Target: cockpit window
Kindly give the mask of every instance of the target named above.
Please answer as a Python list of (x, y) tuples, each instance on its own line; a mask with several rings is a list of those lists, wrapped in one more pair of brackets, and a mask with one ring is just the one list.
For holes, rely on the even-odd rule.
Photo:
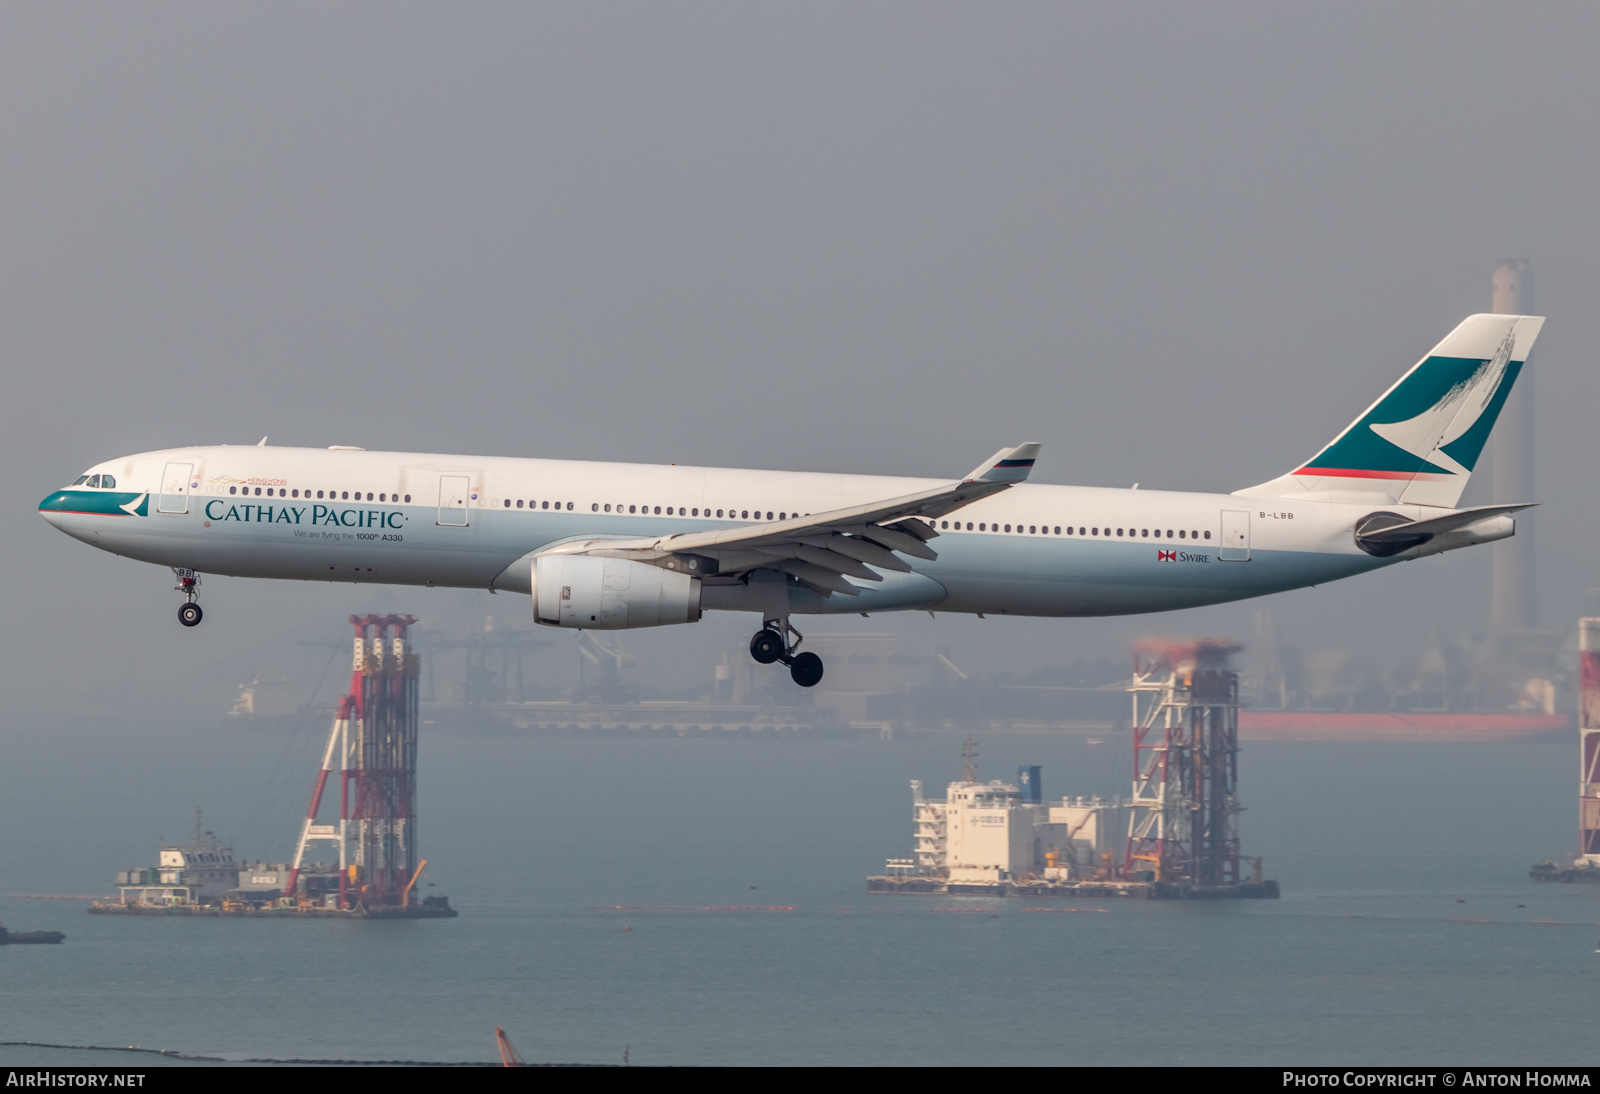
[(97, 475), (94, 475), (89, 477), (89, 478), (85, 485), (92, 488), (97, 488), (100, 486), (101, 476)]
[(110, 475), (101, 475), (101, 485), (102, 489), (110, 489), (116, 487), (116, 481), (114, 477)]
[(81, 475), (71, 484), (74, 486), (78, 486), (87, 484), (89, 476), (85, 475)]

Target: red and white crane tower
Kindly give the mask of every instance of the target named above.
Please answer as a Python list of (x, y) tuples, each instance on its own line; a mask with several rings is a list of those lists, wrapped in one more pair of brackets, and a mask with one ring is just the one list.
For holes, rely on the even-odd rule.
[[(407, 631), (417, 621), (411, 615), (362, 615), (349, 617), (355, 633), (350, 691), (340, 699), (283, 895), (293, 900), (308, 846), (321, 841), (337, 845), (339, 870), (338, 907), (346, 910), (359, 904), (369, 909), (407, 905), (421, 865), (417, 851), (416, 784), (418, 709), (418, 659), (408, 642)], [(337, 825), (316, 823), (325, 785), (337, 759), (340, 778), (340, 813)]]
[(1121, 873), (1130, 880), (1150, 880), (1189, 889), (1209, 889), (1240, 884), (1237, 786), (1238, 674), (1228, 668), (1228, 657), (1238, 646), (1218, 641), (1183, 642), (1147, 641), (1136, 646), (1133, 678), (1129, 686), (1133, 703), (1133, 780), (1128, 841)]
[(1600, 617), (1579, 620), (1579, 692), (1580, 776), (1579, 857), (1573, 865), (1583, 868), (1600, 867)]

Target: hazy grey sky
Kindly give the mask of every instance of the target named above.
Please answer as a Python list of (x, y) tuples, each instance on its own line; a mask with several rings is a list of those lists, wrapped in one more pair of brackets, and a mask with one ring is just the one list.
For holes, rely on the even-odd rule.
[[(1495, 259), (1531, 257), (1547, 326), (1537, 355), (1542, 556), (1546, 620), (1565, 624), (1594, 574), (1589, 430), (1600, 392), (1593, 356), (1600, 152), (1596, 139), (1598, 10), (1591, 5), (363, 4), (50, 4), (0, 6), (0, 329), (4, 336), (6, 626), (0, 639), (7, 696), (38, 710), (125, 686), (179, 700), (248, 677), (270, 652), (370, 601), (372, 591), (211, 579), (199, 632), (178, 628), (168, 574), (67, 541), (33, 514), (40, 497), (103, 457), (185, 443), (284, 443), (957, 475), (1004, 442), (1044, 441), (1037, 478), (1053, 482), (1229, 490), (1272, 478), (1317, 449), (1465, 314), (1486, 308)], [(1273, 601), (1286, 637), (1417, 645), (1430, 628), (1475, 626), (1487, 612), (1487, 552), (1479, 550)], [(1135, 622), (900, 621), (917, 642), (951, 642), (970, 663), (1037, 661), (1123, 645), (1132, 633), (1241, 630), (1248, 606)], [(637, 638), (642, 652), (732, 635), (737, 621)], [(427, 615), (456, 594), (400, 590), (394, 602)], [(515, 615), (527, 606), (483, 596), (484, 609)]]

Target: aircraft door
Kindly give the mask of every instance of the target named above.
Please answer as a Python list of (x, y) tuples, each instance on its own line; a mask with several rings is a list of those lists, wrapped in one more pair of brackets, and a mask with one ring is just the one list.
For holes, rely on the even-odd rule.
[(189, 510), (189, 497), (195, 486), (192, 476), (194, 465), (186, 462), (182, 463), (174, 462), (165, 465), (161, 481), (161, 491), (158, 497), (157, 512), (165, 514), (186, 514)]
[(1223, 510), (1222, 513), (1221, 544), (1218, 555), (1219, 561), (1248, 561), (1250, 557), (1250, 515), (1248, 511)]
[(465, 475), (441, 475), (440, 480), (439, 506), (437, 524), (441, 526), (464, 527), (469, 523), (470, 477)]

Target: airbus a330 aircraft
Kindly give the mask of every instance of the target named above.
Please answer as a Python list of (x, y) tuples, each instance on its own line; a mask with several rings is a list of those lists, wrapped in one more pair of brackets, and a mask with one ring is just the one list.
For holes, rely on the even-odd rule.
[(177, 614), (186, 627), (200, 623), (199, 574), (477, 588), (530, 594), (535, 622), (564, 628), (621, 629), (696, 622), (705, 610), (755, 611), (763, 622), (749, 649), (757, 662), (785, 664), (801, 687), (819, 683), (824, 667), (791, 622), (793, 615), (908, 610), (1035, 616), (1088, 616), (1155, 612), (1235, 600), (1332, 581), (1414, 558), (1510, 537), (1521, 503), (1455, 508), (1496, 418), (1545, 320), (1485, 313), (1467, 318), (1349, 427), (1306, 463), (1267, 483), (1223, 494), (1027, 484), (1040, 444), (1005, 448), (958, 480), (364, 451), (227, 445), (170, 449), (105, 461), (43, 500), (40, 514), (59, 529), (97, 548), (175, 569), (185, 601)]

